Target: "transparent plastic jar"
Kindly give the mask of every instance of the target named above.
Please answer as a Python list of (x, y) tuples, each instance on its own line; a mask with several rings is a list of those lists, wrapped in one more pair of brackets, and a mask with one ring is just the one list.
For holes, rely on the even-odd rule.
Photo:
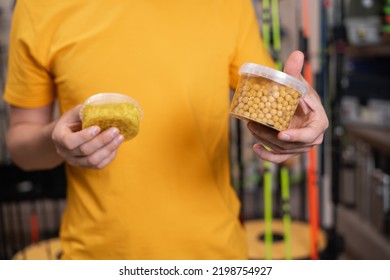
[(138, 133), (140, 128), (140, 124), (143, 117), (143, 111), (137, 101), (130, 97), (119, 93), (100, 93), (90, 97), (84, 102), (81, 110), (80, 111), (80, 118), (82, 121), (82, 129), (95, 125), (100, 127), (102, 132), (103, 131), (111, 127), (116, 127), (124, 137), (125, 140), (129, 140), (135, 137)]
[(305, 83), (286, 73), (264, 66), (251, 63), (245, 63), (239, 70), (240, 77), (230, 108), (230, 114), (239, 119), (256, 122), (280, 131), (287, 129), (295, 112), (300, 100), (306, 93), (307, 88)]

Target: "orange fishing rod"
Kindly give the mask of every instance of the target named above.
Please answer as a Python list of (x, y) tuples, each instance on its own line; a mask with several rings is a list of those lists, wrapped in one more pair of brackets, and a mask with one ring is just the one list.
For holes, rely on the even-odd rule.
[[(310, 229), (310, 258), (314, 260), (319, 258), (318, 254), (319, 232), (319, 204), (318, 197), (317, 174), (317, 150), (314, 146), (309, 152), (308, 155), (307, 178), (308, 201), (308, 205)], [(302, 18), (302, 25), (303, 47), (303, 51), (305, 55), (305, 59), (303, 69), (303, 75), (310, 86), (313, 86), (313, 73), (310, 61), (310, 57), (308, 44), (310, 39), (310, 23), (309, 0), (301, 0)]]

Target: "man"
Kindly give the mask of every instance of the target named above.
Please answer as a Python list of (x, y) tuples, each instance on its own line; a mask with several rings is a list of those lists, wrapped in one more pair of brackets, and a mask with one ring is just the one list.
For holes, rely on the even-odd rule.
[[(68, 175), (67, 205), (62, 222), (60, 237), (64, 259), (247, 259), (245, 234), (238, 219), (239, 203), (235, 192), (230, 185), (228, 129), (229, 88), (237, 85), (239, 66), (248, 61), (270, 66), (274, 65), (260, 39), (256, 19), (250, 0), (152, 1), (88, 1), (18, 0), (15, 10), (11, 34), (8, 81), (4, 98), (10, 105), (10, 128), (8, 134), (8, 145), (13, 161), (26, 170), (55, 167), (65, 161)], [(317, 94), (311, 88), (294, 121), (294, 128), (277, 134), (254, 123), (249, 123), (249, 128), (260, 141), (272, 148), (272, 152), (265, 151), (260, 144), (254, 146), (254, 151), (263, 159), (280, 162), (296, 154), (308, 151), (312, 146), (320, 144), (327, 125), (327, 118)], [(79, 115), (80, 104), (91, 95), (101, 92), (117, 92), (129, 95), (139, 102), (145, 114), (138, 136), (125, 144), (116, 127), (102, 132), (98, 126), (81, 130)], [(286, 72), (299, 77), (304, 57), (295, 51), (286, 62)], [(62, 117), (52, 120), (53, 105), (58, 100)]]

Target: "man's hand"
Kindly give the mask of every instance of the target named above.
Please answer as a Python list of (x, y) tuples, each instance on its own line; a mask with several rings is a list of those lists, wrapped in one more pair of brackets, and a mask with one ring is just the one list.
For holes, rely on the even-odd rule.
[[(288, 58), (284, 68), (284, 72), (297, 78), (305, 82), (308, 89), (305, 97), (301, 99), (296, 112), (292, 119), (289, 129), (279, 132), (266, 126), (251, 122), (248, 123), (248, 128), (260, 143), (255, 144), (253, 147), (254, 152), (262, 159), (276, 163), (280, 163), (295, 155), (308, 152), (311, 148), (322, 143), (325, 131), (329, 125), (328, 119), (319, 97), (315, 90), (308, 84), (301, 75), (304, 59), (303, 53), (299, 51), (294, 51)], [(267, 150), (264, 146), (268, 147), (272, 150)]]
[(58, 121), (55, 126), (52, 137), (57, 152), (65, 161), (74, 166), (89, 168), (101, 169), (108, 165), (115, 158), (118, 149), (124, 138), (119, 132), (118, 128), (110, 128), (100, 134), (100, 128), (96, 126), (89, 127), (81, 130), (81, 121), (79, 117), (79, 112), (81, 108), (80, 104), (64, 114)]

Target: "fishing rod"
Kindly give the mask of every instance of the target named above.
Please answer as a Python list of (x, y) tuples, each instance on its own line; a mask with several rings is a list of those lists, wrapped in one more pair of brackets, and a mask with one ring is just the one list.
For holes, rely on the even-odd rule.
[[(263, 180), (264, 206), (264, 219), (265, 235), (264, 235), (266, 254), (265, 252), (265, 257), (268, 261), (272, 259), (272, 245), (273, 241), (272, 224), (273, 217), (272, 216), (272, 165), (269, 161), (264, 161), (264, 176)], [(271, 47), (270, 24), (271, 24), (270, 20), (271, 16), (270, 11), (270, 0), (263, 0), (262, 5), (262, 23), (263, 41), (265, 47), (269, 52)]]
[[(314, 260), (318, 259), (319, 229), (319, 209), (317, 178), (317, 148), (313, 147), (308, 153), (307, 178), (308, 203), (310, 231), (310, 258)], [(309, 50), (310, 26), (309, 0), (301, 0), (302, 17), (301, 15), (302, 23), (302, 50), (305, 55), (303, 70), (303, 75), (310, 86), (313, 86), (313, 73), (311, 65)]]
[[(282, 201), (282, 208), (283, 230), (285, 246), (285, 259), (289, 260), (292, 259), (291, 238), (291, 227), (290, 204), (290, 187), (289, 172), (288, 167), (284, 164), (280, 164), (280, 181)], [(272, 0), (271, 4), (272, 22), (272, 29), (273, 41), (272, 47), (273, 47), (276, 66), (279, 71), (282, 71), (283, 65), (280, 57), (281, 47), (281, 37), (279, 5), (279, 0)]]
[[(265, 48), (272, 53), (275, 63), (277, 69), (282, 71), (283, 65), (280, 57), (281, 45), (281, 37), (279, 9), (279, 0), (263, 0), (262, 5), (262, 24), (263, 40)], [(272, 169), (273, 165), (268, 161), (264, 161), (264, 211), (265, 235), (266, 259), (272, 259), (272, 245), (273, 241), (272, 224), (273, 219), (272, 214)], [(285, 259), (292, 259), (291, 246), (291, 228), (290, 205), (290, 184), (288, 168), (283, 163), (280, 167), (280, 176), (282, 199), (282, 208), (285, 248)], [(272, 43), (271, 40), (271, 28), (272, 30)]]

